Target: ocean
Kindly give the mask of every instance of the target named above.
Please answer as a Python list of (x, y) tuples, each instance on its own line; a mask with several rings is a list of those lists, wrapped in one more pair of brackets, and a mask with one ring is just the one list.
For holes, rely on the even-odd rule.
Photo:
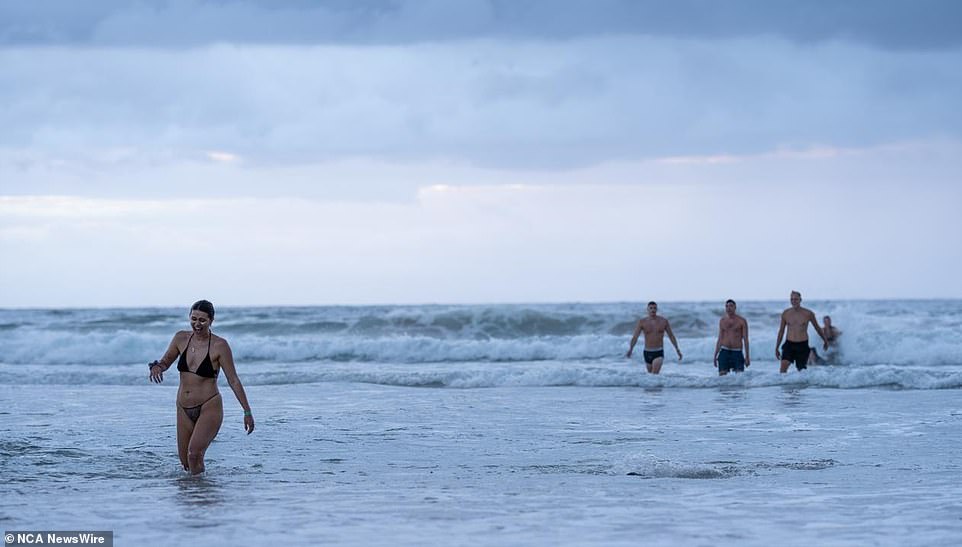
[(175, 331), (188, 328), (186, 308), (0, 310), (0, 519), (3, 530), (111, 530), (116, 545), (532, 545), (958, 545), (962, 534), (962, 301), (805, 301), (819, 317), (828, 313), (842, 333), (834, 363), (779, 375), (774, 353), (781, 302), (741, 302), (738, 311), (749, 321), (753, 364), (745, 373), (718, 377), (711, 360), (723, 303), (660, 303), (659, 313), (670, 320), (685, 358), (679, 364), (669, 346), (661, 376), (647, 375), (639, 351), (631, 361), (624, 357), (635, 321), (644, 313), (644, 303), (235, 308), (220, 304), (213, 331), (229, 341), (257, 423), (254, 434), (244, 435), (241, 409), (221, 374), (226, 421), (207, 454), (207, 473), (191, 478), (181, 471), (175, 444), (176, 371), (161, 386), (148, 383), (146, 362), (160, 357)]

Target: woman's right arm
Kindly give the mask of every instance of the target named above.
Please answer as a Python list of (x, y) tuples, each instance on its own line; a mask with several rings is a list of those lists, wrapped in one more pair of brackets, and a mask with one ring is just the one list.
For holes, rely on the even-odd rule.
[(163, 382), (163, 374), (172, 364), (176, 360), (180, 353), (177, 342), (178, 338), (182, 335), (179, 331), (172, 339), (164, 355), (159, 359), (149, 364), (150, 373), (149, 378), (152, 382), (159, 383)]

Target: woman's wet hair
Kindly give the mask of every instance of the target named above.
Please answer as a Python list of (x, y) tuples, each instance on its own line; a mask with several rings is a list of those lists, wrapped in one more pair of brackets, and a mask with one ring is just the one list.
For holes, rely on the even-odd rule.
[(201, 311), (207, 314), (212, 321), (214, 318), (215, 312), (213, 304), (207, 300), (199, 300), (192, 305), (190, 309), (192, 311)]

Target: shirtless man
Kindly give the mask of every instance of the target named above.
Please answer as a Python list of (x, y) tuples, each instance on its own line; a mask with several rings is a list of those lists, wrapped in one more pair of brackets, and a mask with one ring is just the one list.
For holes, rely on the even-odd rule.
[(825, 336), (825, 340), (829, 347), (833, 346), (837, 341), (838, 336), (842, 334), (840, 330), (832, 325), (831, 317), (826, 315), (823, 319), (824, 324), (822, 328)]
[(663, 344), (664, 337), (666, 333), (675, 349), (679, 361), (683, 360), (682, 355), (667, 319), (657, 315), (657, 304), (652, 301), (647, 304), (648, 316), (638, 321), (626, 357), (630, 358), (637, 341), (641, 333), (645, 332), (645, 344), (643, 353), (646, 364), (647, 372), (654, 374), (659, 374), (662, 366), (664, 357)]
[[(810, 310), (801, 307), (801, 293), (792, 290), (790, 297), (791, 307), (783, 311), (776, 344), (775, 356), (781, 361), (780, 372), (785, 374), (793, 361), (797, 370), (806, 370), (810, 352), (808, 337), (808, 325), (811, 324), (822, 339), (825, 349), (828, 343), (822, 329), (818, 324), (814, 313)], [(788, 331), (786, 341), (779, 352), (779, 347), (785, 334), (786, 326)]]
[[(725, 315), (719, 321), (719, 332), (714, 355), (714, 364), (720, 376), (727, 375), (729, 371), (743, 372), (746, 367), (750, 366), (750, 357), (748, 329), (747, 321), (743, 317), (736, 314), (736, 304), (734, 300), (730, 299), (725, 302)], [(744, 342), (744, 355), (742, 350)]]
[(834, 348), (837, 343), (837, 338), (843, 333), (837, 328), (832, 325), (831, 317), (827, 315), (823, 317), (823, 324), (822, 328), (824, 336), (824, 339), (827, 344), (825, 358), (820, 357), (814, 347), (810, 348), (810, 355), (808, 363), (811, 365), (816, 365), (832, 361), (833, 359)]

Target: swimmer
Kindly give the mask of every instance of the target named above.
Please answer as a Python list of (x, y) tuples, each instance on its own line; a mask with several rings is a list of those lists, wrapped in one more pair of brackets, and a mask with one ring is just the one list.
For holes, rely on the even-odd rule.
[(631, 358), (636, 343), (641, 333), (645, 332), (645, 344), (643, 354), (647, 371), (653, 374), (659, 374), (662, 366), (664, 357), (663, 344), (665, 334), (667, 334), (678, 356), (678, 360), (682, 361), (682, 355), (667, 319), (657, 315), (657, 304), (652, 301), (647, 304), (648, 316), (638, 321), (637, 325), (633, 334), (626, 357)]
[(215, 315), (214, 307), (209, 301), (201, 300), (192, 305), (189, 316), (191, 331), (178, 331), (171, 341), (167, 350), (161, 358), (149, 364), (149, 380), (156, 383), (163, 382), (163, 373), (177, 360), (177, 368), (180, 374), (177, 398), (177, 443), (179, 457), (184, 470), (196, 475), (205, 471), (204, 457), (207, 449), (219, 431), (223, 420), (223, 402), (217, 387), (217, 376), (222, 369), (234, 394), (244, 411), (244, 427), (249, 435), (254, 429), (254, 421), (244, 388), (236, 372), (231, 350), (225, 339), (212, 333), (210, 329)]
[(736, 313), (736, 304), (734, 300), (730, 299), (725, 302), (725, 315), (719, 320), (719, 332), (714, 354), (714, 364), (720, 376), (727, 375), (729, 371), (743, 372), (745, 368), (750, 366), (750, 358), (748, 328), (748, 323), (744, 318)]
[[(783, 311), (777, 338), (775, 353), (776, 359), (780, 360), (780, 373), (786, 373), (790, 364), (794, 362), (797, 370), (806, 370), (810, 352), (808, 334), (808, 325), (811, 324), (822, 339), (825, 348), (829, 347), (824, 334), (816, 319), (815, 315), (811, 310), (801, 307), (801, 294), (797, 291), (792, 291), (790, 297), (791, 307)], [(787, 328), (787, 338), (784, 345), (781, 344)]]
[(827, 344), (825, 358), (820, 357), (814, 347), (810, 347), (810, 353), (808, 363), (810, 365), (815, 365), (827, 363), (832, 361), (834, 356), (834, 350), (837, 349), (837, 339), (842, 333), (838, 328), (834, 327), (830, 316), (827, 315), (823, 317), (823, 323), (822, 330), (825, 336), (825, 340)]

